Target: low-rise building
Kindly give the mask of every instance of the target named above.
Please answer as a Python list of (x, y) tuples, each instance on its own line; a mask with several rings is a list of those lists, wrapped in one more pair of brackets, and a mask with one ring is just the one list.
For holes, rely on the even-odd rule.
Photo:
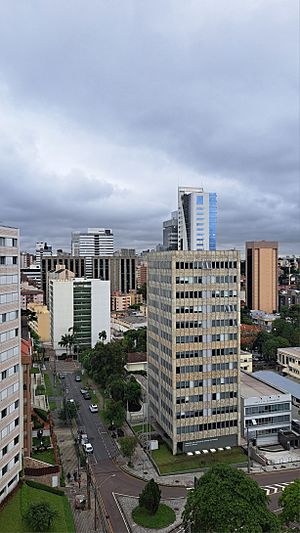
[(32, 285), (27, 281), (23, 281), (21, 284), (21, 307), (22, 311), (27, 309), (29, 304), (32, 303), (43, 305), (44, 296), (43, 291), (37, 287), (33, 285)]
[(267, 370), (258, 371), (253, 373), (254, 377), (258, 378), (262, 381), (274, 387), (283, 392), (291, 394), (292, 399), (292, 403), (300, 408), (300, 383), (297, 383), (296, 381), (272, 371)]
[(249, 352), (244, 350), (240, 350), (240, 370), (250, 373), (252, 372), (252, 365), (253, 359), (252, 352)]
[(272, 325), (275, 320), (281, 317), (280, 316), (279, 314), (275, 314), (265, 313), (264, 311), (256, 310), (251, 310), (250, 314), (253, 321), (257, 326), (263, 329), (268, 332), (272, 332)]
[(282, 307), (290, 307), (293, 305), (300, 305), (300, 290), (292, 288), (285, 288), (279, 291), (279, 308), (282, 309)]
[(258, 446), (277, 444), (279, 441), (279, 435), (280, 431), (291, 431), (291, 394), (283, 392), (259, 379), (252, 374), (241, 372), (241, 433), (245, 440), (255, 439)]
[(42, 342), (48, 342), (50, 339), (50, 317), (48, 309), (46, 305), (32, 303), (28, 305), (28, 310), (32, 311), (32, 312), (36, 313), (37, 320), (35, 322), (34, 320), (30, 322), (30, 326), (37, 334)]
[(111, 310), (114, 311), (124, 311), (128, 309), (130, 307), (131, 303), (131, 295), (129, 294), (123, 294), (117, 291), (116, 291), (112, 293), (111, 302)]
[(146, 352), (129, 352), (127, 355), (127, 362), (125, 366), (125, 369), (129, 372), (134, 372), (147, 371), (147, 356)]
[(300, 380), (300, 347), (288, 347), (284, 348), (277, 348), (277, 362), (281, 367), (283, 373), (293, 378)]

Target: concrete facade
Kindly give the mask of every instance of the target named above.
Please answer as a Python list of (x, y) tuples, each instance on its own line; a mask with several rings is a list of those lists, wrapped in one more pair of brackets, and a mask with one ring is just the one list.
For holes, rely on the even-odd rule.
[(246, 243), (246, 273), (247, 295), (247, 305), (249, 309), (263, 311), (271, 314), (277, 312), (278, 306), (277, 281), (278, 243), (273, 241), (252, 241)]
[(242, 434), (246, 440), (255, 438), (258, 446), (276, 444), (278, 444), (278, 438), (279, 430), (283, 430), (287, 431), (291, 429), (291, 394), (284, 394), (279, 390), (263, 382), (252, 375), (242, 372), (241, 375), (241, 420)]
[(239, 321), (240, 258), (238, 251), (225, 251), (189, 252), (175, 251), (150, 254), (148, 258), (149, 271), (148, 290), (148, 359), (149, 407), (151, 415), (160, 427), (171, 446), (174, 454), (181, 451), (193, 451), (228, 446), (238, 445), (240, 429), (239, 416), (239, 352), (240, 336)]
[(300, 380), (300, 347), (289, 347), (285, 348), (277, 348), (277, 362), (281, 367), (283, 373), (287, 376)]
[(21, 360), (21, 340), (19, 264), (19, 230), (14, 228), (0, 226), (0, 405), (0, 502), (5, 499), (18, 483), (22, 462), (23, 434), (22, 420), (23, 414), (23, 382)]
[(30, 326), (39, 336), (42, 342), (48, 342), (50, 339), (50, 317), (49, 312), (47, 306), (40, 304), (32, 303), (28, 305), (28, 310), (36, 313), (37, 321), (30, 322)]
[(109, 281), (105, 281), (92, 279), (76, 278), (65, 280), (56, 280), (54, 272), (49, 280), (49, 302), (51, 342), (54, 349), (62, 352), (67, 350), (58, 346), (62, 336), (73, 330), (76, 337), (76, 342), (80, 348), (94, 347), (99, 338), (98, 334), (105, 329), (107, 337), (106, 341), (110, 341), (110, 286)]

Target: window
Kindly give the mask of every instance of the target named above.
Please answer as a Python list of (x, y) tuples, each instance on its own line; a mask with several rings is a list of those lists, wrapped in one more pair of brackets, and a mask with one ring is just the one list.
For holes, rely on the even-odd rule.
[(3, 476), (7, 473), (8, 469), (8, 465), (5, 465), (2, 469), (2, 476)]
[(14, 446), (18, 444), (19, 442), (19, 435), (15, 437), (14, 440)]
[(203, 205), (203, 196), (197, 196), (197, 197), (196, 201), (197, 205)]
[(8, 446), (7, 444), (4, 448), (3, 446), (2, 453), (2, 457), (6, 455), (8, 451)]
[(3, 418), (7, 416), (7, 408), (4, 408), (1, 412), (1, 418)]

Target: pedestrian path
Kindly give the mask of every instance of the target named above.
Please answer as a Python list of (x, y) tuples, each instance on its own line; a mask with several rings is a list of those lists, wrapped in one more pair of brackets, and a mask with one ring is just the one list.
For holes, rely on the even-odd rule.
[(261, 487), (266, 493), (268, 496), (271, 495), (275, 494), (279, 492), (283, 492), (284, 489), (294, 481), (288, 481), (290, 482), (274, 483), (274, 484)]

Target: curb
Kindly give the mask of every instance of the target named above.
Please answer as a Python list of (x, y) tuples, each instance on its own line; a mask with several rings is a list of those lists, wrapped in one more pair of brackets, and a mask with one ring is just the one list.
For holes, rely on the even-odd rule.
[[(149, 481), (149, 480), (135, 473), (129, 471), (122, 465), (117, 465), (119, 469), (123, 471), (125, 473), (135, 478), (146, 482)], [(163, 486), (174, 488), (174, 487), (187, 488), (187, 486), (179, 483), (177, 484), (164, 483), (159, 480), (158, 479), (157, 483)]]

